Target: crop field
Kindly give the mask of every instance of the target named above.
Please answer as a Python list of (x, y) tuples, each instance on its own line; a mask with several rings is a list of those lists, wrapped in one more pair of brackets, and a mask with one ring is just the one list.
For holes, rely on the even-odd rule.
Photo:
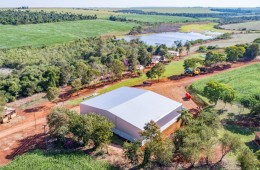
[(240, 30), (244, 29), (249, 30), (260, 30), (260, 21), (257, 21), (253, 22), (248, 22), (242, 23), (230, 24), (221, 26), (222, 28), (232, 30)]
[(46, 154), (41, 151), (33, 151), (35, 152), (28, 153), (18, 157), (11, 163), (6, 166), (2, 167), (0, 167), (0, 170), (14, 170), (18, 169), (20, 170), (41, 169), (56, 170), (60, 169), (64, 170), (79, 169), (92, 169), (105, 170), (109, 169), (111, 170), (115, 168), (111, 167), (108, 163), (93, 160), (90, 156), (85, 155), (84, 153), (78, 152), (63, 153), (57, 154)]
[(183, 32), (196, 32), (203, 33), (207, 31), (218, 32), (224, 32), (226, 31), (214, 28), (215, 25), (217, 25), (217, 23), (202, 23), (198, 24), (189, 24), (181, 26), (180, 31)]
[(0, 25), (1, 32), (0, 33), (0, 48), (11, 48), (25, 46), (37, 46), (48, 45), (67, 42), (67, 41), (71, 41), (83, 38), (104, 35), (115, 35), (129, 32), (131, 28), (136, 25), (133, 23), (129, 23), (115, 22), (104, 20), (90, 20), (86, 21), (78, 21), (64, 22), (43, 24), (21, 25), (17, 26), (7, 25)]
[(202, 80), (200, 80), (192, 84), (190, 87), (192, 89), (197, 93), (201, 95), (203, 94), (203, 90), (207, 82), (212, 81), (212, 80), (224, 83), (229, 85), (235, 89), (236, 93), (236, 101), (238, 101), (243, 98), (249, 95), (259, 94), (260, 88), (260, 73), (259, 75), (260, 67), (260, 63), (241, 68), (237, 69), (224, 73), (219, 74)]
[(158, 8), (160, 7), (157, 7), (153, 8), (136, 8), (138, 9), (149, 12), (151, 11), (165, 13), (220, 13), (216, 11), (211, 11), (210, 8), (205, 8), (197, 7), (187, 8), (189, 7), (185, 8), (185, 7), (183, 8), (179, 7), (181, 8), (175, 7), (164, 7)]

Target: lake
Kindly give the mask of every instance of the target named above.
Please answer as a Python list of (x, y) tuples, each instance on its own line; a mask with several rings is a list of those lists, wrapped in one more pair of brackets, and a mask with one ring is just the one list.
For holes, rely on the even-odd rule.
[(174, 41), (181, 41), (184, 43), (187, 41), (195, 40), (200, 39), (206, 40), (207, 39), (211, 39), (220, 34), (218, 33), (211, 32), (208, 34), (203, 34), (191, 32), (190, 33), (172, 32), (169, 32), (165, 33), (155, 33), (151, 34), (135, 35), (130, 35), (119, 37), (117, 38), (121, 39), (125, 39), (126, 41), (130, 41), (134, 39), (139, 39), (149, 45), (159, 45), (164, 44), (168, 47), (172, 47), (174, 45)]

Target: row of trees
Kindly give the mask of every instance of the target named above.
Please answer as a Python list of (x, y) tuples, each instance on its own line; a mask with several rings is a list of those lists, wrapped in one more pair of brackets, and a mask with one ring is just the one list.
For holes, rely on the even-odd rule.
[(90, 113), (86, 115), (78, 115), (78, 113), (74, 111), (71, 111), (67, 109), (58, 107), (53, 110), (47, 117), (47, 122), (50, 130), (50, 134), (57, 139), (58, 144), (63, 144), (66, 142), (66, 138), (72, 137), (76, 141), (80, 144), (86, 146), (92, 144), (96, 150), (96, 148), (103, 148), (111, 142), (111, 137), (113, 136), (112, 129), (114, 126), (114, 124), (106, 118), (102, 116), (98, 115), (94, 113)]
[(0, 23), (6, 25), (12, 25), (31, 24), (47, 23), (56, 22), (66, 21), (85, 20), (90, 20), (97, 19), (97, 16), (95, 15), (93, 16), (89, 15), (75, 14), (69, 13), (43, 12), (45, 11), (35, 12), (27, 10), (26, 11), (22, 10), (0, 10)]
[(185, 60), (184, 65), (185, 68), (187, 64), (187, 67), (193, 68), (195, 67), (197, 63), (210, 67), (213, 65), (224, 62), (235, 62), (242, 59), (245, 60), (252, 60), (256, 58), (260, 53), (260, 48), (258, 44), (254, 43), (250, 45), (244, 44), (233, 46), (232, 46), (225, 48), (225, 51), (226, 55), (222, 53), (211, 51), (217, 48), (214, 46), (210, 46), (208, 47), (204, 46), (200, 46), (198, 50), (196, 51), (201, 52), (207, 52), (206, 55), (205, 60), (195, 59), (189, 59)]

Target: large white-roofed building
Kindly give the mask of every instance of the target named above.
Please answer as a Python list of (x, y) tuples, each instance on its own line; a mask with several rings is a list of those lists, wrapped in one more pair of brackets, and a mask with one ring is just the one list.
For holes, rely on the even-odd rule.
[(134, 88), (127, 87), (123, 87), (107, 93), (85, 101), (80, 104), (80, 110), (81, 114), (87, 114), (93, 112), (105, 116), (115, 124), (115, 129), (114, 127), (113, 132), (124, 138), (134, 142), (135, 139), (142, 140), (140, 136), (139, 137), (139, 132), (142, 131), (145, 124), (153, 120), (160, 126), (161, 132), (167, 128), (171, 125), (176, 122), (180, 114), (181, 113), (177, 112), (183, 109), (182, 104), (165, 97), (153, 92), (145, 90)]

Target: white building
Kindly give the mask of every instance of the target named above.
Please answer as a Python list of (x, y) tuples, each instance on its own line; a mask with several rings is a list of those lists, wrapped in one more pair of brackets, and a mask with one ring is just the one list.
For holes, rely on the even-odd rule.
[(152, 64), (156, 64), (160, 62), (161, 58), (161, 56), (152, 56), (152, 61), (151, 62)]
[(115, 124), (115, 129), (114, 127), (113, 132), (124, 138), (134, 142), (135, 139), (142, 140), (140, 136), (139, 137), (139, 132), (142, 131), (145, 124), (153, 120), (160, 126), (161, 132), (177, 121), (177, 119), (180, 115), (178, 111), (182, 110), (182, 104), (165, 97), (153, 92), (145, 90), (134, 88), (127, 87), (123, 87), (115, 90), (85, 101), (80, 104), (80, 110), (81, 114), (87, 114), (93, 112), (105, 116)]
[(179, 56), (179, 52), (175, 51), (170, 51), (172, 50), (168, 51), (168, 53), (174, 56), (178, 56), (177, 57)]

